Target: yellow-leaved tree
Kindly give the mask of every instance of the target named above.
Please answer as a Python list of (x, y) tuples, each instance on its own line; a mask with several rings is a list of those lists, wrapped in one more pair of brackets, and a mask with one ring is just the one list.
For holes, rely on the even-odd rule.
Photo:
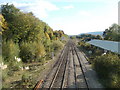
[(43, 44), (39, 42), (39, 43), (35, 45), (37, 45), (35, 49), (36, 49), (36, 53), (35, 53), (37, 57), (44, 57), (46, 54), (46, 52)]
[(0, 35), (2, 35), (2, 33), (6, 28), (7, 30), (7, 24), (2, 14), (0, 14)]
[(49, 34), (46, 32), (45, 33), (46, 38), (50, 40)]

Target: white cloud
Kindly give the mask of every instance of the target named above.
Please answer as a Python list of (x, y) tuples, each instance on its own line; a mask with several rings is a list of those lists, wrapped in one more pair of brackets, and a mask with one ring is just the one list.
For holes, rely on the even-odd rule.
[(48, 11), (52, 11), (59, 10), (59, 8), (55, 5), (47, 1), (43, 0), (38, 0), (32, 3), (24, 3), (26, 2), (22, 3), (19, 3), (15, 1), (14, 1), (11, 3), (8, 4), (13, 4), (18, 8), (22, 9), (22, 11), (29, 12), (33, 12), (36, 17), (41, 18), (46, 18), (48, 15)]
[(30, 5), (24, 10), (28, 11), (32, 11), (35, 15), (36, 16), (40, 18), (46, 18), (48, 15), (47, 11), (52, 11), (59, 10), (59, 8), (55, 5), (47, 1), (39, 0), (41, 1), (38, 1), (34, 3), (31, 5), (27, 4)]
[(67, 5), (69, 6), (65, 6), (62, 8), (67, 9), (71, 9), (75, 7), (72, 5)]

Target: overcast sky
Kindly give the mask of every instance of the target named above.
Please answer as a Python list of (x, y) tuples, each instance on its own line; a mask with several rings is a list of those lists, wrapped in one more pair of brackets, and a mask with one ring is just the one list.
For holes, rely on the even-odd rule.
[(28, 12), (33, 12), (35, 16), (44, 21), (55, 30), (63, 30), (66, 34), (70, 35), (74, 35), (82, 33), (98, 31), (103, 31), (114, 23), (118, 23), (118, 1), (120, 0), (0, 0), (0, 4), (10, 3), (14, 4), (17, 8), (21, 9), (21, 11)]

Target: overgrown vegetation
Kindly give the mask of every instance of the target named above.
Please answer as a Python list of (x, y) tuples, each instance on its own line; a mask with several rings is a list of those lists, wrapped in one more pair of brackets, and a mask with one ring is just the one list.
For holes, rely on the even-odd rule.
[(108, 54), (107, 54), (103, 56), (97, 56), (94, 60), (94, 61), (93, 65), (98, 74), (99, 77), (105, 86), (109, 88), (120, 88), (120, 57), (119, 59), (118, 55), (115, 55), (110, 53)]
[(33, 88), (34, 86), (32, 79), (33, 80), (34, 80), (31, 76), (26, 73), (22, 75), (22, 78), (18, 85), (17, 84), (16, 88)]
[(2, 51), (3, 49), (2, 55), (4, 59), (5, 62), (14, 62), (15, 60), (15, 56), (18, 57), (19, 57), (19, 53), (20, 51), (19, 47), (17, 43), (16, 44), (11, 40), (7, 41), (2, 43)]
[(39, 42), (35, 42), (29, 43), (23, 42), (20, 46), (20, 57), (21, 57), (23, 62), (36, 62), (34, 61), (38, 62), (36, 61), (41, 61), (42, 58), (45, 57), (46, 52), (45, 51), (44, 45), (43, 44)]
[[(6, 73), (4, 77), (3, 76), (3, 80), (4, 82), (7, 77), (14, 75), (15, 72), (19, 70), (23, 69), (23, 63), (25, 68), (25, 64), (34, 63), (43, 63), (47, 60), (51, 59), (52, 58), (52, 54), (53, 52), (55, 53), (62, 49), (64, 45), (66, 40), (67, 40), (68, 36), (64, 34), (65, 33), (61, 30), (57, 30), (53, 31), (53, 29), (46, 23), (39, 19), (34, 16), (32, 12), (26, 13), (25, 13), (21, 11), (13, 5), (5, 4), (7, 5), (1, 5), (0, 23), (0, 27), (1, 31), (0, 30), (0, 35), (2, 35), (2, 56), (2, 61), (3, 63), (8, 65), (7, 70), (4, 72)], [(26, 84), (28, 84), (28, 85), (24, 87), (28, 87), (27, 88), (31, 87), (28, 83), (25, 82), (28, 80), (24, 80), (22, 79), (26, 79), (26, 76), (24, 76), (20, 79)], [(64, 40), (62, 39), (63, 37), (64, 39)], [(4, 84), (3, 86), (5, 87)], [(6, 87), (8, 88), (7, 85)]]
[[(80, 42), (78, 42), (78, 46), (80, 50), (84, 51), (89, 58), (89, 62), (93, 65), (93, 67), (96, 71), (98, 75), (100, 82), (107, 88), (120, 88), (120, 56), (117, 54), (113, 53), (109, 51), (106, 53), (104, 53), (104, 50), (100, 48), (94, 46), (87, 43), (85, 42), (90, 40), (87, 39), (92, 39), (91, 35), (88, 36), (84, 35), (80, 35), (82, 36), (78, 36), (80, 40)], [(119, 40), (120, 33), (119, 35), (120, 31), (119, 33), (120, 29), (120, 26), (116, 24), (113, 24), (110, 28), (105, 30), (103, 34), (105, 40), (115, 41), (119, 41), (120, 39)], [(96, 37), (95, 39), (97, 39)], [(100, 39), (99, 37), (98, 39)]]
[(89, 62), (93, 65), (93, 67), (96, 71), (99, 77), (100, 81), (100, 83), (101, 81), (103, 85), (108, 88), (120, 88), (120, 83), (119, 85), (120, 81), (120, 57), (116, 54), (109, 52), (107, 54), (103, 54), (104, 52), (104, 50), (96, 47), (84, 42), (79, 42), (79, 46), (78, 46), (80, 50), (84, 51), (89, 58)]
[(78, 48), (84, 52), (85, 52), (88, 57), (89, 57), (89, 60), (91, 63), (96, 56), (101, 56), (103, 54), (104, 50), (100, 48), (94, 46), (90, 44), (83, 41), (79, 41), (81, 42), (78, 42)]
[(82, 41), (90, 41), (92, 39), (98, 39), (102, 40), (103, 39), (102, 36), (98, 35), (86, 34), (82, 34), (75, 37), (79, 39)]

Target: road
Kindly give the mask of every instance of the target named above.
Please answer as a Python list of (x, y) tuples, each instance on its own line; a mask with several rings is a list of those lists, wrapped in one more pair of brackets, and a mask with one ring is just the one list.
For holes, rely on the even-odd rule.
[(48, 89), (57, 88), (61, 88), (59, 89), (66, 88), (77, 88), (75, 89), (84, 88), (88, 89), (93, 88), (103, 88), (103, 86), (99, 83), (95, 72), (91, 67), (91, 66), (86, 59), (84, 54), (78, 50), (75, 44), (70, 40), (65, 46), (60, 55), (58, 59), (54, 65), (49, 72), (45, 79), (44, 79), (42, 84), (38, 83), (35, 88), (50, 88)]

